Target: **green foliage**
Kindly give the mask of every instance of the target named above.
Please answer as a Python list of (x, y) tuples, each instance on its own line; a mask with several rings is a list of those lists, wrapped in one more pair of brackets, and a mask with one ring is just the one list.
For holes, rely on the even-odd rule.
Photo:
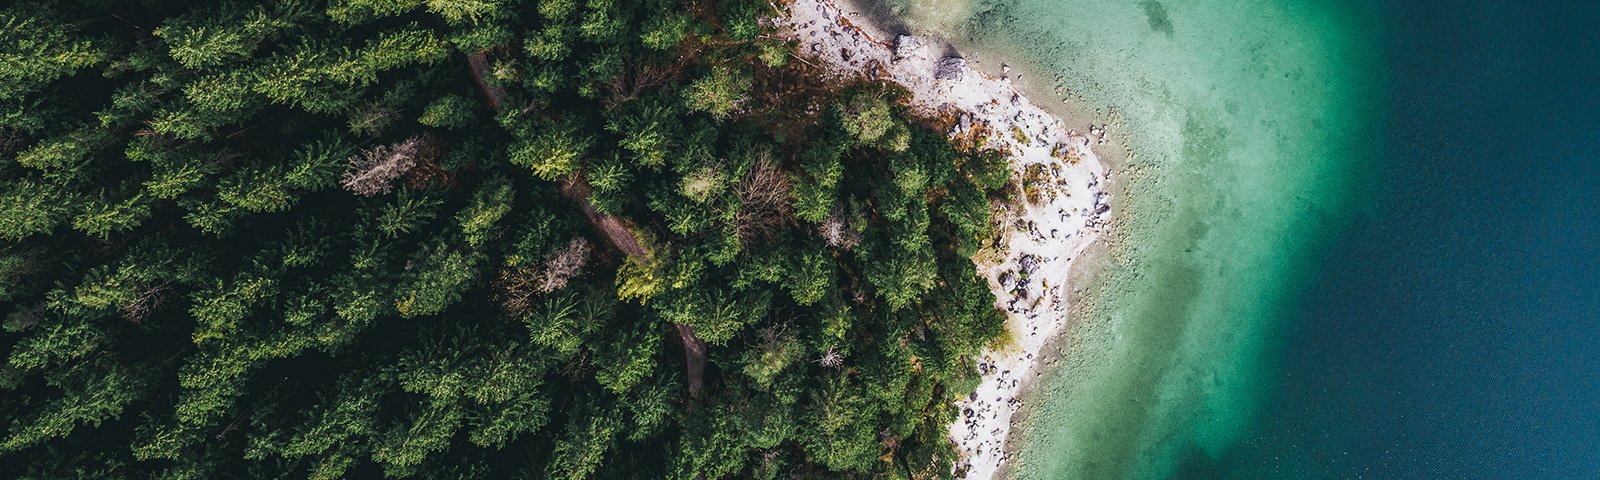
[(673, 154), (678, 140), (680, 119), (675, 116), (675, 112), (669, 104), (651, 99), (608, 112), (607, 130), (621, 136), (618, 146), (631, 153), (636, 162), (645, 166), (658, 167), (666, 165), (669, 156)]
[(390, 238), (398, 238), (423, 228), (438, 212), (441, 202), (438, 198), (424, 195), (407, 193), (404, 191), (391, 202), (369, 212), (375, 213), (374, 223), (377, 229)]
[(288, 179), (274, 168), (256, 168), (247, 170), (240, 170), (235, 174), (221, 180), (217, 195), (220, 200), (249, 212), (275, 212), (287, 210), (299, 199), (292, 191)]
[(37, 91), (56, 80), (105, 61), (108, 54), (89, 39), (78, 35), (71, 24), (59, 20), (50, 10), (30, 11), (28, 7), (40, 8), (38, 5), (15, 5), (0, 11), (0, 101), (10, 102), (19, 101), (27, 94)]
[(988, 229), (988, 203), (1010, 173), (1003, 157), (962, 156), (878, 88), (853, 84), (833, 93), (781, 84), (810, 73), (760, 20), (772, 7), (761, 0), (698, 2), (591, 0), (299, 0), (119, 4), (111, 16), (98, 2), (30, 2), (0, 8), (0, 160), (0, 259), (0, 478), (195, 478), (618, 478), (941, 477), (951, 473), (944, 426), (955, 418), (947, 400), (977, 386), (972, 357), (1003, 328), (986, 283), (967, 259)]
[(771, 299), (767, 294), (747, 295), (735, 303), (726, 292), (717, 291), (707, 292), (691, 290), (675, 290), (669, 292), (655, 303), (657, 312), (669, 323), (688, 325), (694, 328), (699, 338), (712, 345), (722, 345), (728, 343), (748, 326), (761, 320), (766, 316)]
[(229, 4), (218, 10), (201, 10), (189, 15), (170, 18), (152, 33), (167, 43), (171, 57), (185, 67), (191, 69), (202, 69), (220, 66), (230, 62), (245, 60), (269, 35), (294, 27), (296, 22), (303, 20), (306, 12), (289, 2), (275, 8), (264, 6), (243, 8), (236, 4)]
[(1012, 172), (1010, 164), (1003, 153), (992, 149), (982, 151), (966, 159), (963, 164), (963, 169), (972, 179), (973, 183), (987, 191), (994, 192), (1004, 190), (1009, 182)]
[(362, 23), (380, 18), (394, 16), (422, 6), (424, 0), (338, 0), (331, 3), (327, 10), (327, 15), (335, 21), (343, 23)]
[(806, 419), (805, 425), (808, 435), (801, 436), (803, 448), (819, 463), (833, 470), (868, 469), (877, 459), (877, 432), (869, 428), (869, 423), (859, 421), (861, 417), (873, 415), (878, 408), (869, 398), (861, 395), (862, 387), (853, 384), (848, 377), (834, 377), (824, 380), (825, 384), (809, 399), (818, 407), (811, 417)]
[[(856, 251), (866, 264), (863, 272), (879, 297), (883, 298), (891, 310), (899, 310), (912, 305), (927, 291), (933, 287), (937, 274), (937, 262), (927, 233), (928, 217), (925, 209), (913, 209), (909, 221), (892, 223), (889, 230), (880, 237), (869, 241), (866, 247)], [(868, 255), (875, 256), (869, 260)]]
[(783, 372), (798, 363), (805, 351), (794, 335), (781, 326), (773, 326), (763, 331), (760, 342), (754, 344), (742, 354), (740, 362), (743, 366), (741, 371), (752, 379), (757, 387), (763, 389), (772, 388)]
[(142, 184), (146, 193), (156, 199), (165, 200), (171, 200), (202, 186), (208, 179), (210, 167), (199, 160), (179, 164), (165, 165), (156, 168), (151, 179), (147, 180)]
[(473, 122), (475, 115), (473, 102), (464, 96), (456, 95), (448, 95), (432, 102), (425, 108), (422, 115), (418, 120), (421, 124), (437, 128), (456, 129), (468, 126)]
[[(652, 322), (639, 322), (631, 334), (625, 337), (628, 341), (610, 343), (606, 347), (599, 349), (596, 361), (602, 363), (595, 373), (595, 380), (610, 392), (617, 394), (627, 393), (655, 371), (660, 343), (663, 337)], [(595, 321), (594, 316), (587, 316), (584, 320), (591, 323)]]
[(137, 194), (131, 198), (119, 199), (108, 197), (100, 197), (87, 199), (82, 202), (82, 211), (72, 219), (74, 229), (95, 237), (107, 237), (111, 234), (131, 230), (146, 220), (152, 213), (150, 204), (141, 196)]
[(617, 272), (617, 295), (619, 299), (626, 300), (647, 301), (661, 292), (664, 288), (664, 280), (658, 264), (644, 260), (630, 259), (620, 266)]
[(334, 135), (314, 140), (301, 146), (293, 155), (293, 163), (284, 176), (287, 183), (297, 189), (312, 190), (319, 190), (332, 187), (337, 184), (340, 175), (346, 167), (346, 161), (354, 153), (353, 148), (340, 137)]
[(544, 478), (578, 480), (590, 477), (601, 465), (608, 451), (612, 448), (619, 425), (617, 416), (602, 412), (590, 412), (585, 415), (574, 416), (568, 423), (563, 433), (558, 436), (552, 459), (545, 470)]
[(510, 157), (511, 162), (530, 169), (536, 177), (547, 180), (553, 180), (567, 176), (577, 170), (581, 158), (589, 147), (590, 141), (588, 136), (580, 132), (576, 126), (568, 122), (549, 125), (528, 139), (511, 146)]
[(454, 249), (442, 243), (437, 243), (418, 250), (408, 262), (411, 267), (397, 288), (396, 310), (403, 318), (438, 314), (457, 301), (473, 283), (477, 274), (477, 256)]
[(11, 183), (0, 196), (0, 201), (9, 207), (0, 210), (0, 236), (7, 240), (16, 241), (34, 234), (49, 232), (67, 215), (69, 202), (61, 189), (54, 184), (44, 183), (25, 179)]
[(10, 247), (0, 247), (0, 302), (7, 301), (31, 289), (26, 284), (27, 280), (31, 278), (36, 274), (41, 273), (43, 256), (41, 251)]
[(6, 361), (9, 366), (22, 371), (42, 369), (54, 365), (62, 365), (68, 362), (80, 360), (94, 353), (105, 343), (105, 332), (89, 323), (79, 321), (69, 325), (57, 324), (41, 327), (37, 334), (18, 344)]
[(199, 326), (192, 338), (195, 343), (200, 343), (214, 339), (220, 339), (237, 330), (241, 321), (260, 303), (275, 294), (276, 283), (272, 278), (258, 277), (244, 277), (236, 280), (230, 284), (219, 283), (208, 289), (194, 293), (194, 303), (189, 312)]
[(788, 44), (784, 42), (774, 41), (758, 43), (759, 52), (757, 58), (764, 64), (769, 67), (781, 67), (786, 65), (794, 49)]
[(820, 249), (793, 257), (794, 265), (788, 270), (789, 276), (787, 285), (791, 296), (796, 303), (802, 305), (811, 305), (821, 300), (834, 287), (832, 278), (833, 260), (825, 251)]
[(948, 196), (939, 205), (939, 210), (954, 228), (957, 251), (961, 256), (970, 257), (977, 252), (982, 242), (991, 233), (989, 201), (978, 188), (969, 184), (962, 184), (951, 188)]
[(354, 73), (362, 74), (358, 78), (368, 83), (376, 81), (375, 73), (418, 64), (429, 64), (441, 60), (449, 54), (448, 46), (430, 30), (424, 29), (410, 28), (385, 33), (374, 39), (367, 42), (365, 46), (354, 55), (358, 69)]
[(684, 92), (683, 101), (688, 107), (697, 111), (705, 112), (717, 118), (726, 118), (742, 106), (747, 99), (753, 84), (753, 77), (746, 71), (723, 66), (712, 67), (706, 74), (691, 83)]
[(764, 14), (770, 14), (771, 3), (751, 0), (737, 1), (717, 2), (718, 11), (724, 22), (724, 27), (732, 38), (746, 41), (755, 39), (761, 34), (760, 17)]
[(658, 16), (647, 20), (640, 35), (643, 44), (650, 49), (659, 50), (668, 50), (677, 46), (683, 39), (689, 26), (689, 19), (686, 14), (675, 12), (673, 14)]
[(26, 150), (19, 153), (16, 157), (17, 163), (23, 166), (43, 170), (54, 170), (80, 168), (95, 153), (108, 145), (110, 138), (103, 130), (94, 128), (82, 128), (73, 130), (67, 134), (45, 140)]
[(576, 292), (564, 295), (554, 295), (543, 300), (542, 304), (525, 314), (523, 320), (527, 323), (532, 342), (564, 355), (572, 355), (577, 353), (588, 338), (595, 333), (600, 324), (592, 321), (583, 314), (580, 298)]
[(452, 25), (471, 24), (503, 16), (506, 12), (505, 2), (498, 0), (336, 0), (330, 5), (326, 12), (329, 17), (338, 22), (350, 24), (368, 23), (381, 18), (398, 16), (424, 7), (427, 12), (441, 17)]
[(798, 217), (809, 222), (820, 223), (834, 210), (838, 194), (838, 186), (844, 173), (841, 157), (845, 152), (845, 147), (837, 136), (825, 136), (816, 140), (802, 152), (801, 174), (793, 192), (795, 210)]
[(464, 238), (470, 247), (481, 248), (496, 237), (501, 227), (499, 223), (510, 213), (513, 206), (515, 191), (511, 181), (501, 177), (486, 180), (474, 196), (471, 204), (457, 214), (456, 219), (460, 226)]
[(427, 0), (427, 11), (442, 17), (452, 24), (474, 24), (503, 16), (506, 8), (501, 0)]
[(886, 135), (896, 124), (888, 102), (879, 95), (868, 92), (858, 92), (839, 108), (842, 129), (858, 143), (870, 145), (876, 143)]
[(60, 396), (43, 403), (38, 408), (16, 413), (15, 422), (11, 423), (4, 441), (0, 441), (0, 454), (11, 454), (45, 441), (65, 437), (82, 426), (95, 427), (118, 416), (128, 405), (141, 397), (147, 381), (136, 374), (133, 365), (119, 365), (113, 359), (93, 363), (94, 368), (86, 368), (65, 375), (56, 382), (62, 392)]

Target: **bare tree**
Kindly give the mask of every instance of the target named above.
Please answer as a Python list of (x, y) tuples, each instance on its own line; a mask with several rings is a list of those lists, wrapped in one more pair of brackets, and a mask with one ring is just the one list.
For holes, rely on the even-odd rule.
[(844, 356), (838, 352), (835, 347), (830, 347), (828, 351), (821, 357), (816, 362), (823, 367), (835, 369), (842, 367), (844, 363)]
[(603, 100), (608, 108), (617, 106), (635, 98), (651, 89), (677, 79), (681, 73), (681, 65), (674, 64), (665, 66), (641, 65), (635, 68), (624, 68), (622, 72), (614, 76), (606, 85), (606, 95)]
[(578, 382), (589, 377), (595, 369), (588, 349), (579, 349), (577, 353), (571, 357), (569, 361), (562, 366), (561, 370), (571, 382)]
[(582, 273), (583, 267), (586, 265), (591, 246), (583, 237), (577, 237), (570, 241), (567, 246), (548, 255), (539, 278), (537, 288), (540, 292), (547, 293), (564, 288), (570, 280)]
[(834, 211), (818, 227), (819, 232), (830, 246), (848, 250), (859, 244), (860, 234), (848, 226), (839, 210)]
[(527, 311), (530, 306), (541, 276), (538, 269), (531, 266), (518, 266), (502, 270), (496, 284), (500, 291), (499, 298), (502, 309), (508, 316), (516, 317)]
[(139, 296), (121, 305), (118, 309), (124, 318), (137, 324), (162, 305), (167, 296), (168, 290), (166, 283), (148, 285), (142, 289)]
[(735, 217), (737, 239), (743, 244), (766, 238), (778, 228), (790, 223), (793, 217), (792, 206), (790, 202), (790, 185), (788, 175), (766, 157), (756, 162), (738, 186), (737, 194), (741, 203), (741, 207)]
[(431, 136), (419, 135), (394, 144), (377, 146), (357, 154), (350, 159), (350, 166), (341, 183), (345, 189), (362, 196), (373, 196), (387, 193), (392, 190), (394, 180), (404, 175), (416, 166), (419, 162), (429, 161), (440, 153), (437, 143)]
[(513, 267), (502, 270), (496, 284), (500, 291), (498, 296), (502, 308), (508, 315), (517, 316), (527, 311), (536, 295), (550, 293), (563, 288), (574, 278), (581, 274), (586, 265), (592, 247), (586, 239), (577, 236), (564, 247), (547, 254), (543, 263), (537, 266), (525, 265)]

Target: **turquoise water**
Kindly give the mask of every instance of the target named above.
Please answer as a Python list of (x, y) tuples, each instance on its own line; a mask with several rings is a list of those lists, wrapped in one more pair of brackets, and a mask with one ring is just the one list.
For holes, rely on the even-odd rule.
[(1035, 386), (1016, 440), (1019, 451), (1011, 473), (1017, 478), (1196, 478), (1223, 475), (1223, 456), (1249, 435), (1280, 372), (1278, 361), (1299, 294), (1332, 238), (1361, 207), (1360, 172), (1373, 160), (1377, 96), (1370, 90), (1375, 68), (1361, 16), (1332, 2), (1263, 0), (1180, 2), (1109, 0), (999, 0), (972, 4), (921, 1), (898, 3), (890, 9), (916, 26), (951, 34), (960, 50), (973, 57), (1018, 65), (1035, 96), (1054, 95), (1089, 113), (1073, 120), (1112, 121), (1131, 155), (1117, 165), (1123, 227), (1109, 247), (1083, 308), (1062, 340), (1058, 360)]
[(1074, 124), (1111, 119), (1133, 157), (1117, 166), (1125, 224), (1080, 284), (1091, 287), (1045, 378), (1037, 383), (1016, 436), (1013, 478), (1086, 479), (1274, 479), (1361, 478), (1542, 479), (1600, 478), (1600, 302), (1600, 22), (1600, 2), (1577, 0), (1510, 2), (1491, 0), (977, 0), (900, 0), (883, 8), (919, 29), (949, 34), (970, 57), (1020, 66), (1034, 99), (1067, 98), (1061, 110)]

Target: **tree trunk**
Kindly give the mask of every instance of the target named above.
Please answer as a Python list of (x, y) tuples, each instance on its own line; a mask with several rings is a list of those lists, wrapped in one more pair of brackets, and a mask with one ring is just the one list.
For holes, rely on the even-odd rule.
[(692, 327), (675, 323), (675, 327), (684, 348), (686, 374), (688, 381), (688, 390), (691, 397), (698, 398), (703, 385), (703, 375), (706, 357), (705, 343), (696, 336)]

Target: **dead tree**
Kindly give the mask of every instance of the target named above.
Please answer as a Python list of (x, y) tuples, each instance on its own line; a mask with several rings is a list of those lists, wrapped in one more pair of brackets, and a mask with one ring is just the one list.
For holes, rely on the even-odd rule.
[(818, 226), (818, 232), (822, 236), (829, 246), (848, 250), (860, 243), (860, 234), (849, 226), (840, 212), (835, 211)]
[(147, 316), (162, 305), (167, 296), (168, 290), (166, 283), (148, 285), (141, 289), (138, 296), (120, 305), (119, 310), (124, 319), (136, 323), (142, 322)]
[(585, 238), (579, 237), (572, 239), (565, 247), (548, 253), (540, 266), (526, 265), (512, 267), (502, 270), (496, 284), (499, 291), (498, 296), (502, 309), (508, 316), (517, 317), (527, 311), (536, 295), (550, 293), (564, 288), (571, 280), (581, 274), (587, 263), (592, 246)]
[(571, 279), (581, 274), (583, 269), (587, 262), (590, 246), (587, 240), (581, 237), (577, 237), (570, 241), (567, 246), (548, 255), (539, 277), (537, 288), (540, 292), (548, 293), (564, 288)]
[(611, 108), (631, 100), (650, 90), (675, 80), (681, 73), (681, 66), (677, 65), (658, 66), (654, 65), (642, 65), (635, 68), (626, 68), (620, 73), (613, 77), (606, 85), (606, 95), (603, 101), (607, 108)]
[(394, 144), (377, 146), (352, 156), (350, 160), (350, 166), (341, 183), (345, 189), (362, 196), (373, 196), (387, 193), (393, 189), (393, 181), (411, 171), (419, 162), (430, 161), (440, 153), (436, 142), (431, 136), (419, 135)]
[(790, 185), (788, 175), (768, 159), (764, 158), (755, 163), (739, 184), (737, 192), (741, 206), (734, 219), (736, 224), (736, 236), (741, 243), (747, 244), (765, 239), (782, 227), (789, 225), (793, 220), (793, 214), (790, 202)]
[(826, 353), (816, 361), (819, 365), (825, 368), (836, 369), (842, 367), (844, 363), (844, 357), (834, 347), (830, 347)]

